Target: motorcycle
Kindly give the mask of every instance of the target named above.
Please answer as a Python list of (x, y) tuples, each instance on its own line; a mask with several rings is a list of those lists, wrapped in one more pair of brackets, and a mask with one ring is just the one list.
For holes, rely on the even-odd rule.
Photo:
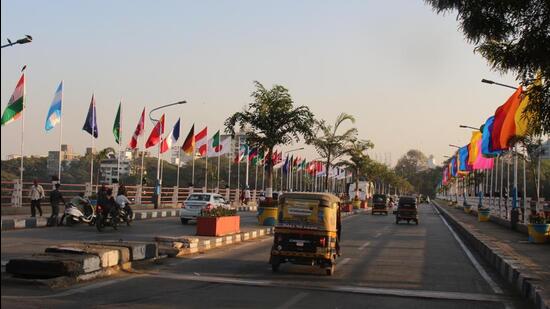
[(90, 210), (89, 213), (83, 212), (82, 210), (72, 203), (66, 204), (63, 216), (61, 219), (61, 222), (65, 221), (66, 226), (71, 226), (77, 223), (88, 223), (90, 226), (96, 224), (96, 207), (88, 200), (86, 200), (86, 204), (83, 207)]
[(109, 212), (104, 212), (102, 206), (98, 205), (97, 210), (96, 228), (101, 233), (106, 226), (111, 226), (114, 230), (118, 230), (118, 225), (126, 222), (127, 226), (130, 226), (130, 223), (132, 220), (126, 210), (115, 205)]

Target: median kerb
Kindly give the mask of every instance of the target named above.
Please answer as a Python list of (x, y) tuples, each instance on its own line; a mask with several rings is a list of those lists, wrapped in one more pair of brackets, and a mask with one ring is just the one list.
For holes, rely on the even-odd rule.
[(119, 250), (112, 248), (95, 246), (91, 245), (81, 244), (76, 243), (72, 244), (64, 244), (56, 246), (53, 246), (46, 248), (45, 253), (61, 253), (80, 254), (84, 253), (98, 256), (100, 258), (102, 267), (109, 267), (114, 266), (119, 264), (120, 258), (120, 254)]

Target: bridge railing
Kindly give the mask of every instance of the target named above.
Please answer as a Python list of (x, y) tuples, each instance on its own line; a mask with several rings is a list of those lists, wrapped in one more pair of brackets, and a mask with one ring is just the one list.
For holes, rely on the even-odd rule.
[[(18, 181), (1, 181), (1, 193), (0, 204), (3, 209), (10, 207), (30, 207), (30, 193), (32, 182), (24, 182), (21, 187)], [(175, 187), (162, 187), (160, 197), (161, 205), (171, 207), (177, 207), (193, 192), (203, 192), (203, 188), (181, 188)], [(125, 185), (127, 192), (127, 197), (138, 206), (153, 207), (153, 197), (154, 187), (144, 186), (135, 186)], [(80, 184), (64, 184), (61, 185), (60, 190), (67, 202), (69, 200), (80, 193), (84, 193), (90, 195), (98, 191), (98, 185)], [(238, 201), (240, 195), (237, 189), (225, 189), (208, 188), (206, 192), (218, 193), (230, 201)], [(40, 184), (44, 189), (46, 198), (45, 203), (46, 203), (50, 192), (53, 190), (54, 184), (41, 182)], [(260, 190), (255, 191), (251, 189), (251, 196), (254, 201), (259, 194)], [(22, 202), (20, 205), (20, 198), (22, 195)], [(118, 188), (115, 184), (114, 189)]]

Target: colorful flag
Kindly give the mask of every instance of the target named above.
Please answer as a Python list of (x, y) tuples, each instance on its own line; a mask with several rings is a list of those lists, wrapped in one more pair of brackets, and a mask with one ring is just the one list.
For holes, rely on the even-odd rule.
[(160, 152), (163, 153), (171, 149), (172, 145), (176, 143), (179, 138), (180, 132), (180, 120), (178, 117), (178, 119), (169, 135), (164, 139), (162, 141)]
[(146, 144), (146, 148), (149, 148), (156, 145), (161, 141), (161, 137), (164, 133), (164, 129), (165, 115), (163, 114), (151, 132), (149, 137), (147, 140)]
[(98, 131), (96, 115), (96, 107), (95, 98), (93, 94), (92, 97), (87, 115), (84, 126), (83, 125), (83, 130), (87, 132), (95, 138), (99, 137), (98, 136)]
[(195, 141), (194, 128), (194, 124), (193, 124), (182, 146), (182, 149), (184, 153), (188, 155), (192, 155), (195, 149)]
[(207, 127), (205, 127), (205, 128), (195, 135), (195, 148), (198, 149), (200, 156), (204, 156), (207, 155), (208, 142), (207, 135)]
[(135, 149), (137, 148), (138, 138), (144, 133), (145, 125), (144, 119), (145, 115), (145, 108), (144, 108), (141, 114), (141, 116), (134, 132), (131, 140), (129, 144), (130, 149)]
[(235, 158), (235, 163), (240, 163), (244, 158), (244, 157), (248, 155), (249, 149), (248, 151), (248, 146), (245, 144), (241, 144), (240, 147), (239, 152)]
[(455, 156), (453, 156), (451, 160), (451, 175), (452, 177), (456, 177), (458, 174), (457, 157)]
[[(220, 141), (217, 146), (210, 147), (208, 150), (208, 157), (217, 157), (221, 155), (230, 153), (231, 151), (231, 144), (232, 140), (230, 136), (229, 136)], [(216, 138), (212, 138), (210, 142), (210, 146), (214, 144), (214, 139)]]
[(473, 166), (477, 159), (478, 155), (480, 155), (479, 147), (478, 149), (479, 144), (478, 141), (481, 141), (482, 135), (483, 134), (479, 131), (476, 131), (472, 132), (472, 135), (469, 146), (468, 161), (468, 165)]
[(493, 126), (494, 120), (494, 116), (490, 116), (487, 120), (483, 126), (482, 136), (481, 151), (482, 155), (487, 157), (491, 156), (495, 156), (501, 153), (503, 151), (492, 151), (492, 141), (491, 134)]
[(113, 132), (115, 139), (116, 144), (120, 144), (121, 140), (120, 139), (121, 122), (120, 124), (121, 104), (121, 103), (120, 101), (117, 113), (115, 119), (113, 127)]
[(220, 145), (220, 131), (218, 130), (214, 135), (211, 140), (210, 145), (211, 149), (212, 147), (216, 153), (220, 151), (217, 149)]
[(287, 174), (289, 170), (289, 160), (288, 153), (285, 160), (285, 161), (283, 165), (282, 170), (284, 174)]
[(63, 81), (61, 81), (56, 91), (48, 112), (46, 119), (45, 126), (45, 130), (48, 131), (54, 128), (61, 120), (62, 107), (63, 89)]
[(21, 114), (23, 111), (25, 104), (25, 76), (26, 75), (22, 74), (11, 97), (10, 98), (7, 106), (2, 115), (1, 122), (2, 126), (7, 124), (20, 118)]
[[(519, 104), (521, 98), (522, 88), (520, 85), (515, 92), (508, 99), (504, 104), (497, 108), (495, 112), (494, 117), (493, 129), (491, 133), (492, 145), (493, 148), (490, 150), (506, 150), (509, 148), (507, 144), (501, 142), (507, 142), (507, 139), (511, 133), (511, 129), (515, 131), (515, 122), (514, 118), (516, 109)], [(511, 113), (509, 117), (507, 116)]]
[(500, 136), (500, 143), (501, 147), (508, 147), (511, 140), (516, 134), (516, 127), (515, 122), (516, 114), (517, 110), (521, 103), (523, 98), (522, 93), (522, 86), (519, 86), (518, 89), (519, 93), (516, 98), (513, 99), (510, 105), (508, 112), (507, 112), (502, 125)]
[[(491, 169), (493, 168), (494, 160), (493, 158), (488, 158), (484, 157), (480, 152), (477, 156), (476, 160), (473, 165), (473, 170), (484, 170)], [(478, 151), (480, 151), (482, 147), (482, 141), (481, 139), (477, 139), (476, 144), (477, 142), (477, 147)]]
[(467, 172), (468, 170), (469, 152), (468, 145), (465, 146), (460, 148), (459, 147), (458, 153), (459, 171)]
[(248, 155), (248, 160), (254, 164), (255, 166), (257, 162), (258, 151), (257, 148), (251, 148), (251, 149)]

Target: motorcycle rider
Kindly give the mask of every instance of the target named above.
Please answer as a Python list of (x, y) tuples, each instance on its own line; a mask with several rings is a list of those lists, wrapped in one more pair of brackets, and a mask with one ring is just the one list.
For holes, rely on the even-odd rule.
[(116, 204), (122, 209), (126, 212), (128, 219), (131, 219), (133, 214), (132, 210), (129, 205), (132, 203), (129, 200), (125, 195), (126, 194), (126, 190), (122, 185), (119, 190), (118, 194), (115, 200)]

